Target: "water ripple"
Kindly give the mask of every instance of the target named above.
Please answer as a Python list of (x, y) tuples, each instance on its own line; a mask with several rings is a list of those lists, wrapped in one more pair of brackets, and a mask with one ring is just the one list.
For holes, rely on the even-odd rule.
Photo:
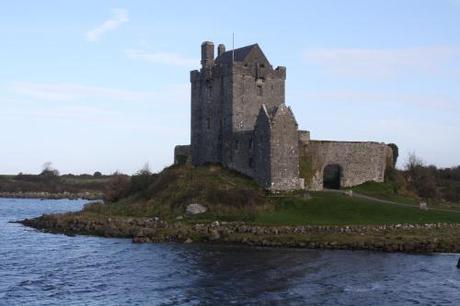
[(79, 236), (73, 237), (43, 233), (8, 221), (28, 218), (46, 213), (80, 210), (85, 201), (47, 201), (0, 199), (0, 305), (220, 305), (405, 305), (410, 304), (433, 305), (460, 305), (460, 272), (455, 266), (458, 255), (449, 254), (435, 255), (415, 255), (363, 252), (257, 248), (225, 246), (166, 244), (132, 244), (128, 239), (111, 239)]

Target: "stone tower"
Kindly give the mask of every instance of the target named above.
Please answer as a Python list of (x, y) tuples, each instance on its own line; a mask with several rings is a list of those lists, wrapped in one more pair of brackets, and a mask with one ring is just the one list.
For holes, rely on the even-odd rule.
[(392, 149), (384, 143), (369, 142), (317, 140), (310, 139), (310, 131), (299, 131), (297, 122), (291, 109), (285, 105), (285, 88), (286, 70), (283, 66), (274, 69), (259, 46), (255, 44), (233, 50), (226, 51), (224, 44), (217, 45), (217, 57), (214, 56), (214, 43), (207, 41), (201, 45), (201, 69), (191, 71), (191, 145), (175, 146), (175, 164), (190, 163), (197, 165), (217, 163), (252, 177), (263, 187), (272, 191), (287, 191), (305, 188), (312, 190), (321, 190), (325, 188), (340, 188), (356, 186), (368, 181), (383, 182), (387, 169), (394, 167)]
[(201, 44), (201, 70), (191, 71), (191, 158), (194, 165), (209, 163), (219, 163), (224, 166), (238, 171), (254, 178), (263, 186), (272, 190), (289, 190), (303, 188), (303, 182), (299, 177), (299, 157), (297, 124), (290, 108), (285, 106), (285, 88), (286, 70), (284, 66), (274, 69), (258, 45), (256, 44), (229, 51), (222, 44), (218, 46), (218, 56), (214, 59), (214, 43), (206, 41)]

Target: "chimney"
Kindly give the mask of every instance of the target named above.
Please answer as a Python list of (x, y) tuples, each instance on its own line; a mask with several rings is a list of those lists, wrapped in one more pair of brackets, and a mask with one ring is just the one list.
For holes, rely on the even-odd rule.
[(206, 41), (202, 43), (201, 48), (201, 61), (202, 67), (207, 67), (211, 66), (214, 60), (214, 46), (213, 42), (207, 41)]
[(218, 56), (222, 55), (225, 51), (225, 45), (223, 44), (219, 44), (218, 47)]

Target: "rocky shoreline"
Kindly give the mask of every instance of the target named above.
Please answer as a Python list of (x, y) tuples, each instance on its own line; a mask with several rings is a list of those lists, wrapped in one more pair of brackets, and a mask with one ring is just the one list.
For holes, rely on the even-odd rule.
[(14, 198), (25, 199), (29, 198), (34, 199), (67, 199), (72, 200), (81, 199), (93, 201), (96, 200), (101, 200), (104, 196), (100, 193), (80, 192), (76, 193), (64, 192), (60, 193), (40, 192), (0, 192), (0, 198)]
[(202, 242), (237, 244), (257, 246), (333, 249), (364, 250), (395, 252), (427, 253), (438, 252), (460, 252), (460, 224), (449, 224), (445, 223), (429, 224), (361, 225), (328, 226), (316, 225), (290, 226), (269, 226), (255, 225), (238, 222), (187, 223), (182, 221), (171, 223), (155, 218), (143, 218), (109, 217), (81, 212), (47, 215), (32, 219), (26, 219), (18, 222), (43, 231), (73, 235), (77, 234), (129, 238), (136, 243), (181, 242), (185, 243)]

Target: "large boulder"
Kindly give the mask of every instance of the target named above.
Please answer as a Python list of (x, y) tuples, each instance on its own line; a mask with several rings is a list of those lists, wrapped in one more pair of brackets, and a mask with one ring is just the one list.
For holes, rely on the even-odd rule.
[(206, 207), (202, 205), (197, 203), (195, 203), (187, 205), (186, 209), (186, 213), (190, 215), (193, 215), (205, 213), (207, 210), (207, 208)]

